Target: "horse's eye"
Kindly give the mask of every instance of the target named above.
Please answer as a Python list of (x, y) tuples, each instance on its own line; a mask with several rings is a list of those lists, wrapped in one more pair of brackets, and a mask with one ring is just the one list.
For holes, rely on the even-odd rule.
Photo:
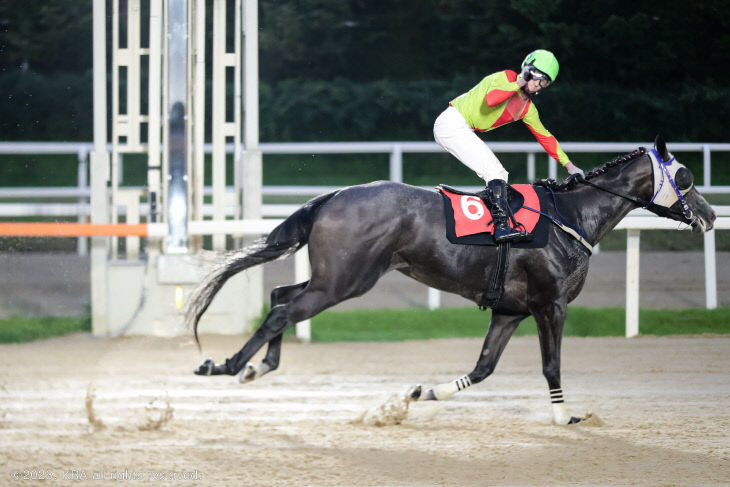
[(680, 190), (687, 190), (692, 186), (693, 182), (693, 175), (691, 171), (686, 167), (682, 167), (676, 172), (675, 177), (675, 182), (677, 186)]

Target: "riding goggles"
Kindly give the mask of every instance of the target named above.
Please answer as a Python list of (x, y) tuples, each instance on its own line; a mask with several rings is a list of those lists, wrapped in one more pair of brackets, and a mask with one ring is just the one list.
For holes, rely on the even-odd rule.
[(545, 88), (549, 86), (552, 82), (549, 76), (542, 72), (531, 66), (526, 66), (524, 73), (524, 77), (525, 81), (535, 80), (539, 81), (540, 88)]

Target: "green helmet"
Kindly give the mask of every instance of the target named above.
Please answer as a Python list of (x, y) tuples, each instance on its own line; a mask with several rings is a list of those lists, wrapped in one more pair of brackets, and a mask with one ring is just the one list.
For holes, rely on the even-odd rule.
[(540, 49), (534, 51), (527, 55), (522, 64), (522, 69), (529, 65), (532, 66), (548, 76), (553, 83), (556, 80), (559, 69), (558, 61), (552, 52)]

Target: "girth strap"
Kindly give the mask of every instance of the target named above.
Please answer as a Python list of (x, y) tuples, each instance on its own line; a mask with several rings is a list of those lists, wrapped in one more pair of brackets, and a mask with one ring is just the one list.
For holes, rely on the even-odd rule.
[(497, 245), (497, 259), (489, 280), (487, 289), (485, 290), (479, 303), (479, 307), (482, 311), (495, 306), (500, 300), (503, 294), (506, 274), (509, 262), (510, 242), (504, 242)]

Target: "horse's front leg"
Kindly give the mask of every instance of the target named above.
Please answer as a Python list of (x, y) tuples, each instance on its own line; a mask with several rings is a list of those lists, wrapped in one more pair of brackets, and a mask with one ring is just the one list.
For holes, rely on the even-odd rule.
[(533, 315), (536, 319), (542, 358), (543, 374), (547, 381), (551, 400), (554, 424), (563, 425), (578, 423), (584, 418), (573, 417), (567, 412), (561, 385), (561, 364), (560, 360), (562, 337), (565, 319), (567, 314), (567, 304), (563, 302), (554, 302), (539, 308)]
[(489, 327), (479, 358), (475, 367), (469, 374), (458, 378), (456, 380), (440, 384), (423, 392), (420, 385), (412, 387), (408, 394), (412, 399), (425, 400), (443, 400), (460, 391), (487, 378), (493, 371), (507, 343), (519, 324), (527, 315), (509, 315), (493, 312)]

